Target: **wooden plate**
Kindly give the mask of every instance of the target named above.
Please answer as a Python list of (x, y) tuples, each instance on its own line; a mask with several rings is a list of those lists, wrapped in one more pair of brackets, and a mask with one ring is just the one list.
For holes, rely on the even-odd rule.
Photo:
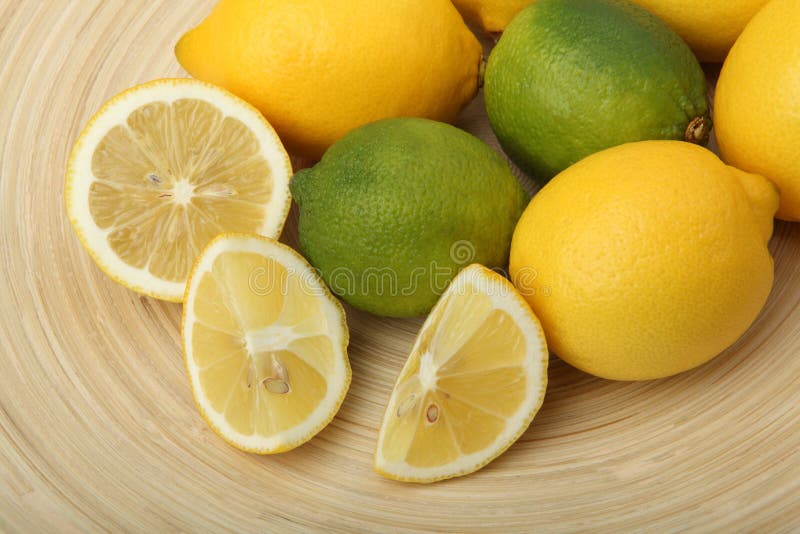
[[(473, 476), (426, 487), (385, 481), (371, 471), (377, 428), (394, 379), (412, 343), (421, 321), (384, 319), (349, 310), (353, 385), (339, 415), (319, 436), (297, 450), (270, 458), (241, 453), (219, 440), (198, 415), (186, 381), (179, 345), (180, 306), (143, 298), (113, 283), (98, 270), (73, 235), (63, 210), (63, 172), (70, 147), (87, 119), (108, 97), (136, 83), (181, 72), (171, 52), (177, 37), (209, 11), (212, 1), (92, 0), (0, 0), (0, 384), (0, 530), (21, 531), (301, 530), (396, 531), (430, 529), (442, 531), (581, 530), (792, 530), (800, 527), (800, 224), (778, 223), (771, 247), (776, 259), (776, 282), (771, 298), (757, 322), (732, 349), (701, 368), (670, 379), (643, 383), (619, 383), (589, 377), (554, 358), (545, 405), (531, 427), (506, 454)], [(466, 113), (462, 125), (492, 141), (479, 100)], [(285, 237), (292, 242), (294, 222)]]

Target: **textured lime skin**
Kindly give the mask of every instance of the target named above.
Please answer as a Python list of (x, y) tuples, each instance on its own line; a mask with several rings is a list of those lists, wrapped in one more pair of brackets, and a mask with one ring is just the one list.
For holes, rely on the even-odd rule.
[(424, 119), (403, 118), (382, 120), (356, 129), (332, 146), (315, 167), (299, 171), (290, 182), (291, 191), (300, 209), (299, 232), (301, 250), (332, 290), (353, 306), (379, 315), (400, 317), (421, 315), (428, 312), (460, 268), (474, 262), (493, 267), (506, 265), (513, 228), (529, 199), (502, 158), (480, 140), (453, 126)]
[(705, 77), (697, 60), (688, 47), (667, 25), (645, 10), (624, 0), (538, 0), (520, 13), (511, 23), (490, 55), (485, 80), (485, 101), (490, 122), (504, 149), (519, 166), (535, 179), (544, 182), (575, 162), (600, 150), (628, 142), (652, 139), (683, 139), (688, 125), (696, 117), (704, 117), (710, 123)]

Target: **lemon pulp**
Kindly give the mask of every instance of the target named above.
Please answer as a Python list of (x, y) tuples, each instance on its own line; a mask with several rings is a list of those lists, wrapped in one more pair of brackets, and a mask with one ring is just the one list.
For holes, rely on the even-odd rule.
[(288, 178), (291, 171), (288, 158), (273, 131), (256, 110), (225, 91), (191, 80), (159, 80), (130, 89), (113, 99), (91, 120), (75, 147), (68, 169), (67, 208), (80, 239), (102, 268), (116, 280), (138, 291), (168, 300), (180, 301), (192, 264), (206, 244), (220, 232), (253, 232), (275, 237), (280, 231), (289, 207)]
[(383, 421), (376, 457), (376, 468), (380, 474), (403, 480), (427, 482), (471, 472), (486, 464), (508, 447), (526, 428), (541, 404), (546, 384), (547, 351), (540, 326), (530, 310), (507, 281), (483, 267), (475, 265), (463, 270), (437, 304), (422, 330), (407, 362), (398, 379)]
[(209, 245), (211, 258), (204, 254), (191, 280), (184, 329), (184, 340), (189, 372), (198, 404), (213, 428), (234, 445), (257, 452), (276, 452), (296, 446), (315, 434), (336, 412), (349, 382), (349, 368), (345, 359), (346, 329), (342, 310), (298, 256), (286, 247), (253, 237), (228, 237), (228, 247), (223, 236)]

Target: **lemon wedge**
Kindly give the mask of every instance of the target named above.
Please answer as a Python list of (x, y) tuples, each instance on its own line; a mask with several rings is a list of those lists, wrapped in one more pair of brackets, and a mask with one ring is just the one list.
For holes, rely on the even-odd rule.
[(200, 251), (215, 235), (225, 232), (250, 232), (272, 237), (280, 234), (290, 206), (289, 179), (291, 175), (291, 162), (273, 129), (255, 108), (223, 89), (191, 79), (161, 79), (133, 87), (112, 98), (92, 118), (79, 137), (69, 158), (65, 196), (68, 216), (80, 240), (102, 270), (118, 282), (138, 292), (169, 301), (181, 301), (189, 272)]
[(195, 399), (201, 413), (211, 427), (225, 440), (236, 447), (251, 452), (267, 454), (289, 450), (307, 441), (329, 423), (337, 412), (349, 387), (351, 373), (346, 352), (348, 334), (343, 307), (330, 293), (313, 268), (295, 251), (271, 239), (253, 235), (223, 234), (214, 239), (202, 253), (191, 273), (184, 304), (182, 339), (187, 370)]
[(460, 272), (441, 297), (421, 329), (410, 355), (397, 380), (386, 410), (380, 430), (374, 464), (376, 472), (390, 479), (414, 482), (431, 482), (475, 472), (505, 451), (528, 427), (543, 401), (547, 380), (548, 352), (541, 326), (528, 305), (506, 279), (481, 265), (471, 265)]

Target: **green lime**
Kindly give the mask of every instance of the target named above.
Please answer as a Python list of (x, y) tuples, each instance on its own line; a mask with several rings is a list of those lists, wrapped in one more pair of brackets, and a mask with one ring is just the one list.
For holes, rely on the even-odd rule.
[(529, 199), (502, 157), (477, 138), (453, 126), (424, 119), (402, 118), (378, 121), (354, 130), (332, 146), (316, 166), (298, 172), (291, 181), (291, 191), (300, 209), (299, 234), (301, 250), (334, 292), (355, 307), (384, 316), (414, 316), (427, 313), (459, 270), (472, 262), (492, 267), (506, 266), (513, 228)]
[(629, 142), (653, 139), (674, 139), (705, 143), (712, 127), (704, 73), (690, 49), (673, 30), (649, 12), (624, 0), (538, 0), (521, 12), (506, 29), (490, 56), (485, 77), (485, 101), (490, 122), (502, 146), (513, 161), (534, 178), (543, 182), (582, 158), (609, 147)]

